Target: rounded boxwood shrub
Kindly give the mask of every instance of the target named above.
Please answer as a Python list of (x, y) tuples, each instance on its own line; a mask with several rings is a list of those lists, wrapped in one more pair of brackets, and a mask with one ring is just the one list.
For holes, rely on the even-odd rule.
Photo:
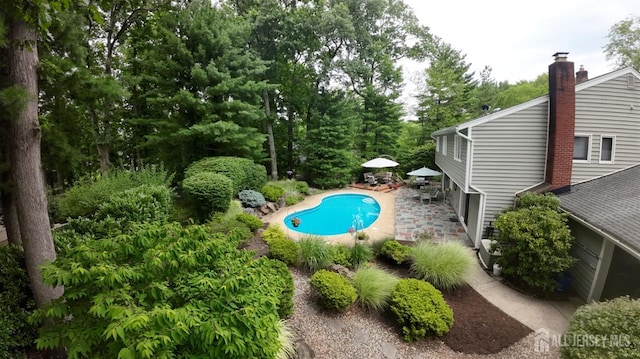
[(236, 220), (243, 223), (247, 225), (252, 232), (258, 229), (263, 227), (263, 223), (261, 219), (253, 215), (246, 213), (240, 213), (235, 216)]
[(233, 191), (233, 184), (231, 180), (224, 175), (210, 172), (201, 172), (184, 179), (183, 184), (183, 188), (186, 194), (196, 205), (198, 209), (198, 216), (202, 219), (208, 218), (213, 212), (225, 212), (229, 207)]
[(437, 244), (429, 242), (421, 242), (411, 249), (411, 272), (418, 278), (426, 280), (432, 284), (437, 288), (444, 290), (450, 290), (466, 283), (468, 277), (475, 262), (475, 259), (469, 249), (460, 243), (456, 242), (452, 242)]
[(385, 240), (380, 250), (381, 255), (394, 261), (398, 264), (401, 264), (409, 260), (411, 256), (411, 252), (412, 248), (408, 246), (400, 244), (399, 242), (393, 239)]
[(274, 183), (267, 183), (262, 187), (260, 191), (263, 195), (265, 199), (271, 202), (278, 202), (285, 192), (285, 188), (278, 184)]
[(256, 165), (252, 160), (244, 158), (228, 156), (207, 157), (192, 163), (185, 171), (185, 179), (200, 173), (207, 172), (222, 174), (228, 177), (233, 182), (232, 193), (235, 196), (242, 190), (248, 189), (253, 190), (259, 190), (266, 181), (266, 170), (264, 166)]
[(24, 350), (33, 345), (37, 335), (37, 326), (29, 324), (27, 319), (35, 307), (29, 284), (28, 276), (25, 265), (24, 254), (20, 247), (10, 245), (0, 247), (0, 358), (5, 359), (22, 357)]
[(287, 195), (285, 198), (285, 203), (287, 206), (291, 206), (296, 204), (303, 200), (305, 198), (304, 197), (298, 194), (293, 194), (291, 195)]
[[(563, 345), (561, 349), (562, 358), (569, 359), (608, 358), (636, 358), (640, 357), (640, 311), (640, 299), (631, 299), (627, 297), (620, 297), (609, 301), (587, 304), (578, 308), (571, 318), (563, 340), (568, 345)], [(600, 338), (604, 340), (598, 345), (584, 345), (576, 342), (578, 338)]]
[(342, 311), (346, 310), (350, 305), (354, 303), (357, 298), (357, 294), (355, 289), (348, 279), (337, 273), (331, 272), (323, 269), (316, 272), (311, 278), (310, 284), (318, 293), (320, 295), (322, 304), (327, 308)]
[(269, 253), (272, 258), (277, 259), (289, 265), (296, 265), (298, 261), (299, 247), (298, 243), (292, 240), (284, 238), (275, 238), (268, 242), (269, 249)]
[(402, 327), (402, 338), (406, 341), (412, 341), (424, 338), (429, 335), (441, 336), (449, 332), (453, 324), (453, 311), (445, 301), (441, 292), (430, 284), (424, 281), (412, 278), (400, 279), (393, 289), (390, 300), (390, 309), (395, 315), (399, 323)]
[(262, 239), (268, 244), (271, 240), (276, 239), (287, 239), (287, 237), (285, 233), (281, 227), (279, 225), (275, 224), (270, 224), (262, 233)]
[(311, 194), (310, 193), (310, 189), (308, 184), (304, 181), (296, 181), (295, 186), (297, 191), (302, 194), (307, 195)]
[(259, 192), (252, 190), (243, 190), (237, 195), (244, 207), (256, 208), (264, 206), (266, 203), (264, 196)]

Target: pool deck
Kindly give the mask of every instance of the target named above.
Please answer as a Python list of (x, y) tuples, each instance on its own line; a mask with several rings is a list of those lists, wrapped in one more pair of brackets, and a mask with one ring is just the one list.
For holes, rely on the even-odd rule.
[[(455, 217), (455, 213), (449, 203), (445, 201), (434, 202), (430, 204), (419, 200), (419, 192), (413, 188), (403, 186), (396, 190), (388, 192), (377, 191), (355, 188), (328, 191), (315, 195), (306, 197), (304, 201), (295, 205), (282, 208), (275, 213), (264, 217), (264, 221), (279, 224), (290, 238), (297, 240), (303, 238), (305, 234), (288, 228), (284, 223), (284, 218), (291, 213), (317, 206), (324, 197), (335, 194), (343, 194), (352, 193), (369, 195), (379, 202), (381, 209), (378, 219), (369, 227), (365, 231), (371, 241), (392, 238), (405, 241), (414, 241), (416, 235), (426, 232), (433, 233), (435, 240), (458, 240), (466, 244), (472, 245), (460, 222), (452, 222), (450, 218)], [(345, 234), (321, 237), (332, 243), (354, 244), (354, 236), (345, 232)]]

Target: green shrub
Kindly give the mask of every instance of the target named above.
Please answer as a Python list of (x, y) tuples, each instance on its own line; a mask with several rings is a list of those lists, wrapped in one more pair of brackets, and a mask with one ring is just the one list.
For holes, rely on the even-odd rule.
[(271, 202), (278, 202), (280, 198), (284, 195), (286, 189), (279, 184), (274, 182), (269, 182), (262, 187), (260, 191), (263, 195), (265, 199)]
[(434, 244), (429, 242), (421, 242), (415, 246), (411, 252), (411, 272), (418, 278), (426, 280), (432, 284), (437, 288), (444, 290), (450, 290), (466, 283), (468, 277), (475, 262), (473, 255), (465, 246), (457, 242), (451, 242), (438, 244)]
[(265, 205), (266, 201), (263, 195), (259, 192), (252, 190), (241, 190), (238, 196), (243, 206), (253, 208), (261, 207)]
[(185, 171), (185, 179), (197, 174), (205, 172), (217, 173), (227, 176), (233, 182), (232, 193), (233, 197), (243, 190), (259, 190), (266, 182), (266, 170), (264, 166), (255, 164), (252, 160), (244, 158), (228, 156), (207, 157), (192, 163)]
[(261, 219), (253, 215), (246, 213), (240, 213), (235, 216), (235, 220), (236, 220), (243, 223), (247, 225), (252, 232), (258, 229), (263, 227), (263, 223)]
[(391, 241), (395, 241), (395, 239), (391, 238), (386, 238), (388, 239), (384, 239), (372, 241), (369, 244), (373, 252), (375, 257), (380, 256), (382, 253), (382, 247), (384, 246), (385, 242), (391, 240)]
[(360, 243), (356, 243), (351, 249), (351, 256), (350, 260), (353, 267), (357, 267), (363, 263), (367, 263), (373, 259), (374, 255), (372, 249), (368, 246)]
[(351, 267), (351, 249), (347, 246), (343, 244), (337, 244), (331, 246), (331, 255), (333, 263), (335, 263), (347, 267)]
[(530, 208), (536, 206), (540, 206), (556, 210), (558, 209), (560, 201), (554, 194), (550, 193), (543, 194), (539, 194), (531, 192), (527, 192), (522, 195), (515, 198), (515, 209)]
[(283, 262), (262, 257), (259, 260), (263, 261), (264, 265), (273, 271), (273, 276), (270, 277), (274, 281), (273, 286), (280, 289), (280, 293), (278, 307), (278, 314), (281, 319), (285, 319), (289, 317), (293, 314), (294, 310), (293, 296), (295, 290), (295, 286), (293, 277), (287, 266)]
[(300, 263), (304, 268), (313, 273), (328, 266), (332, 263), (332, 251), (331, 246), (320, 237), (314, 236), (307, 236), (299, 241), (300, 251)]
[(399, 280), (392, 292), (390, 300), (390, 308), (397, 318), (398, 322), (402, 326), (403, 340), (408, 341), (412, 341), (421, 339), (429, 335), (441, 336), (449, 332), (453, 324), (453, 312), (444, 299), (441, 292), (428, 283), (417, 279), (410, 278)]
[(287, 239), (287, 237), (285, 233), (281, 227), (279, 225), (275, 224), (270, 224), (262, 233), (262, 239), (267, 243), (274, 239)]
[(518, 209), (501, 214), (495, 222), (495, 226), (499, 233), (498, 247), (502, 255), (497, 259), (497, 263), (502, 267), (502, 276), (506, 278), (513, 283), (535, 292), (553, 292), (557, 287), (557, 276), (571, 267), (575, 260), (569, 253), (574, 241), (567, 224), (566, 214), (561, 213), (554, 209), (541, 206), (534, 206), (529, 208)]
[(348, 279), (339, 274), (322, 269), (313, 274), (311, 278), (310, 284), (317, 291), (320, 296), (322, 304), (327, 308), (342, 311), (346, 310), (350, 305), (354, 303), (357, 298), (356, 290), (355, 289)]
[(304, 198), (304, 197), (297, 194), (293, 194), (295, 195), (287, 195), (285, 198), (285, 203), (287, 206), (291, 206), (296, 204), (303, 200)]
[(310, 193), (310, 189), (308, 184), (304, 181), (296, 181), (295, 184), (296, 190), (300, 193), (304, 195), (309, 195)]
[[(640, 352), (640, 303), (640, 299), (631, 299), (627, 297), (620, 297), (609, 301), (592, 303), (580, 306), (570, 319), (568, 327), (563, 339), (566, 344), (561, 347), (562, 358), (569, 359), (614, 358), (640, 358)], [(585, 345), (584, 338), (602, 338), (601, 345)], [(580, 343), (576, 342), (577, 339), (582, 339)]]
[(237, 245), (245, 243), (253, 238), (253, 233), (248, 226), (248, 225), (241, 221), (236, 220), (235, 218), (231, 219), (226, 219), (222, 214), (216, 214), (205, 224), (211, 234), (222, 234), (227, 237), (228, 240), (234, 241)]
[(226, 220), (230, 220), (235, 219), (235, 217), (239, 214), (240, 214), (244, 213), (242, 205), (240, 201), (232, 199), (229, 204), (229, 208), (224, 212), (223, 217)]
[(412, 248), (408, 246), (400, 244), (396, 239), (385, 240), (380, 251), (381, 255), (394, 261), (398, 264), (402, 264), (410, 259), (412, 252)]
[(399, 279), (398, 277), (382, 269), (372, 266), (360, 266), (355, 272), (352, 281), (358, 295), (358, 302), (365, 308), (370, 310), (379, 311), (385, 308), (393, 290)]
[(192, 226), (185, 228), (178, 224), (154, 224), (143, 225), (134, 233), (84, 243), (71, 249), (53, 263), (44, 266), (42, 271), (45, 283), (52, 285), (64, 285), (65, 291), (63, 296), (46, 307), (35, 311), (33, 321), (48, 319), (52, 322), (42, 329), (37, 342), (39, 348), (66, 348), (70, 357), (107, 358), (127, 357), (134, 358), (178, 357), (247, 358), (275, 357), (280, 349), (278, 326), (278, 306), (282, 299), (283, 287), (276, 285), (274, 270), (263, 261), (252, 260), (252, 252), (237, 249), (234, 243), (221, 235), (211, 236), (205, 226)]
[(0, 358), (6, 359), (23, 357), (24, 350), (33, 345), (37, 336), (37, 326), (28, 323), (27, 319), (35, 307), (29, 284), (29, 280), (25, 265), (24, 253), (20, 247), (10, 245), (0, 247)]
[(53, 206), (57, 209), (57, 213), (52, 214), (54, 220), (62, 222), (68, 218), (74, 218), (93, 215), (103, 203), (107, 202), (112, 197), (117, 197), (122, 192), (144, 185), (152, 187), (157, 186), (169, 187), (174, 176), (168, 174), (163, 167), (155, 166), (149, 166), (137, 171), (129, 171), (121, 169), (114, 169), (108, 175), (89, 179), (81, 180), (61, 195), (57, 196), (52, 200), (56, 202)]
[(284, 238), (274, 238), (268, 242), (269, 249), (269, 253), (272, 258), (277, 259), (289, 265), (296, 265), (298, 262), (299, 251), (299, 247), (298, 243), (292, 240)]
[(210, 172), (201, 172), (184, 179), (182, 184), (185, 193), (196, 205), (198, 209), (198, 217), (202, 220), (207, 219), (213, 212), (225, 212), (229, 207), (233, 191), (233, 185), (230, 179), (224, 175)]

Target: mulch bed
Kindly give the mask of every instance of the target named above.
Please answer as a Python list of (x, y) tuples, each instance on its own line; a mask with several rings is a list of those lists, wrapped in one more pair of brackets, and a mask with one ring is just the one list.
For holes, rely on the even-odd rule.
[[(532, 330), (508, 315), (487, 300), (470, 286), (464, 286), (448, 292), (443, 292), (443, 296), (454, 312), (454, 324), (448, 334), (440, 338), (445, 344), (455, 351), (472, 354), (489, 354), (496, 353), (514, 344), (532, 332)], [(383, 260), (376, 260), (376, 265), (403, 278), (411, 277), (408, 266), (399, 266)], [(268, 247), (258, 234), (250, 242), (245, 244), (243, 248), (257, 251), (256, 257), (268, 254)], [(396, 326), (395, 319), (383, 315), (380, 319), (387, 324)]]

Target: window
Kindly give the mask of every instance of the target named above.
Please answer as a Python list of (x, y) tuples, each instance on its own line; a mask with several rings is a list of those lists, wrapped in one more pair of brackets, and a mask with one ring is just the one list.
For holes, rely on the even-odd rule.
[(442, 140), (442, 153), (445, 157), (447, 154), (447, 136), (445, 135)]
[(611, 164), (614, 162), (615, 146), (615, 136), (602, 135), (600, 143), (600, 156), (599, 163), (607, 163)]
[(591, 158), (591, 135), (575, 135), (574, 140), (574, 145), (573, 158), (574, 162), (578, 162), (589, 163)]
[(436, 152), (439, 152), (440, 150), (440, 137), (438, 137), (440, 136), (436, 137)]
[(462, 155), (462, 144), (461, 137), (457, 135), (455, 135), (454, 138), (454, 159), (460, 161), (461, 161)]

